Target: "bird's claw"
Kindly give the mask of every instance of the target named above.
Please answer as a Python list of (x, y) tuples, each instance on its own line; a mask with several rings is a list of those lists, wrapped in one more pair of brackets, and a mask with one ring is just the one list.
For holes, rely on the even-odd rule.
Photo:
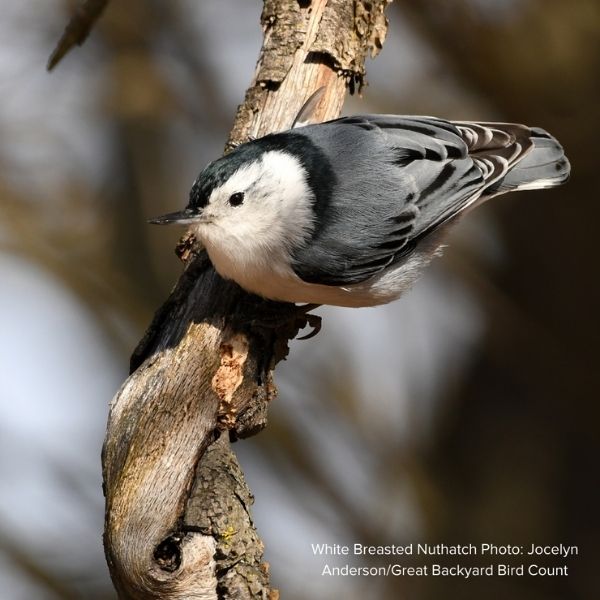
[(309, 326), (313, 329), (308, 333), (295, 339), (299, 340), (306, 340), (310, 339), (314, 337), (320, 332), (322, 325), (322, 318), (318, 315), (304, 313), (303, 317), (305, 321), (301, 329), (305, 326)]
[(275, 330), (287, 328), (295, 330), (295, 334), (291, 334), (290, 339), (294, 339), (301, 329), (307, 326), (313, 327), (308, 334), (295, 339), (301, 340), (305, 340), (313, 338), (320, 332), (322, 324), (322, 320), (320, 316), (308, 313), (321, 305), (315, 304), (308, 304), (300, 306), (296, 306), (280, 313), (275, 315), (271, 314), (266, 317), (252, 319), (249, 324), (253, 327)]

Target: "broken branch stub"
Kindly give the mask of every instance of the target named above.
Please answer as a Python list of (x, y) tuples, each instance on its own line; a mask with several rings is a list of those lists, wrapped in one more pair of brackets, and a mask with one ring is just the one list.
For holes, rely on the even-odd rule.
[[(268, 567), (262, 562), (262, 548), (248, 511), (252, 500), (229, 441), (250, 435), (265, 427), (268, 402), (276, 393), (272, 378), (273, 367), (287, 354), (287, 344), (307, 322), (313, 322), (307, 312), (292, 305), (266, 301), (250, 295), (217, 275), (204, 252), (189, 235), (178, 248), (186, 267), (169, 298), (160, 309), (131, 358), (131, 374), (111, 403), (103, 456), (103, 471), (106, 500), (105, 549), (111, 575), (121, 598), (221, 598), (242, 599), (278, 597), (269, 587)], [(238, 110), (227, 148), (249, 139), (289, 127), (306, 98), (320, 86), (327, 86), (314, 117), (322, 121), (339, 115), (347, 84), (364, 81), (364, 57), (381, 43), (385, 33), (383, 9), (389, 0), (366, 2), (266, 0), (261, 20), (265, 34), (255, 78)]]

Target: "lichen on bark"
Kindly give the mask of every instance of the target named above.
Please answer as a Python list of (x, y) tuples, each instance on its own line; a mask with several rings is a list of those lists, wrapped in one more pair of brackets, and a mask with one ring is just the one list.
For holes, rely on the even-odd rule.
[(260, 597), (261, 591), (268, 590), (269, 583), (267, 566), (262, 562), (263, 545), (256, 532), (250, 514), (250, 507), (254, 499), (245, 481), (235, 454), (231, 451), (227, 434), (223, 432), (216, 442), (209, 447), (198, 466), (193, 487), (185, 510), (184, 529), (193, 529), (215, 538), (216, 542), (215, 558), (218, 577), (218, 592), (221, 599), (243, 600)]

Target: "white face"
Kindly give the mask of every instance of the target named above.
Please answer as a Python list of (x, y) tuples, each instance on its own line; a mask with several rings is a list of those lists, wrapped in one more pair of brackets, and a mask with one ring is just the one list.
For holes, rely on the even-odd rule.
[(213, 190), (199, 220), (192, 225), (193, 230), (205, 245), (215, 263), (216, 254), (228, 256), (228, 260), (242, 261), (247, 264), (257, 260), (266, 261), (270, 255), (275, 258), (287, 253), (305, 241), (313, 226), (313, 217), (311, 192), (306, 180), (306, 174), (299, 161), (292, 155), (282, 151), (270, 151), (265, 153), (256, 161), (243, 166), (219, 187)]

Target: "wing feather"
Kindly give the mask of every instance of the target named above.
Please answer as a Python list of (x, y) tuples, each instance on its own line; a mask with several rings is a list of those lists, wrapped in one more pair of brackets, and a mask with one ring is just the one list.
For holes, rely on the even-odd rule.
[[(336, 184), (327, 199), (327, 220), (316, 227), (312, 242), (293, 255), (294, 271), (306, 282), (330, 285), (348, 285), (366, 280), (389, 266), (413, 248), (417, 240), (459, 214), (486, 193), (492, 194), (509, 170), (531, 150), (530, 129), (520, 125), (452, 122), (429, 117), (406, 117), (390, 115), (367, 115), (342, 118), (325, 123), (295, 129), (324, 152), (330, 162)], [(319, 190), (314, 191), (318, 212)]]

